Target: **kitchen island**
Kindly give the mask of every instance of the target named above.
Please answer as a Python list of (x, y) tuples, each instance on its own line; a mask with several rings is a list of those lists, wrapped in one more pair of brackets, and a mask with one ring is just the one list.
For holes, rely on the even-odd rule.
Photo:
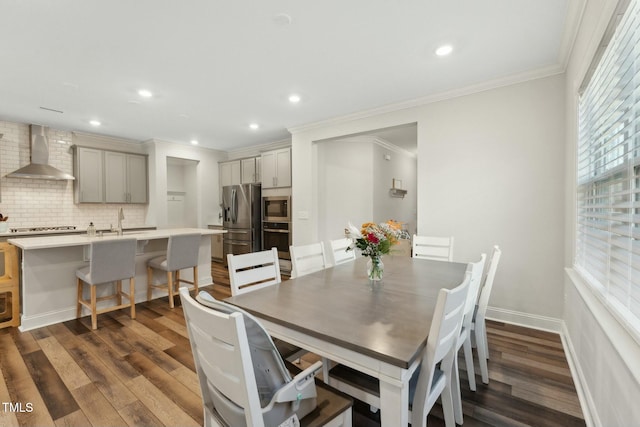
[[(136, 258), (136, 302), (147, 301), (147, 289), (146, 264), (149, 259), (166, 253), (169, 235), (196, 233), (202, 234), (199, 253), (198, 280), (199, 287), (212, 284), (211, 269), (211, 235), (225, 232), (220, 230), (188, 228), (124, 232), (123, 236), (107, 233), (102, 236), (67, 235), (15, 238), (7, 241), (21, 249), (21, 293), (22, 305), (20, 330), (25, 331), (76, 318), (77, 283), (75, 270), (88, 265), (88, 250), (92, 241), (111, 239), (136, 238), (138, 242)], [(113, 292), (108, 286), (100, 286), (98, 290), (98, 296)], [(187, 268), (181, 275), (188, 280), (192, 280), (193, 271)], [(158, 273), (154, 280), (166, 282), (165, 275)], [(166, 296), (166, 292), (154, 291), (154, 297)]]

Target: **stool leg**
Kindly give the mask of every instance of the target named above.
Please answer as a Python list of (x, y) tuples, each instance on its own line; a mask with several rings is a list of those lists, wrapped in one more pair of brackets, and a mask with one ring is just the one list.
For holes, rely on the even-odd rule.
[(80, 318), (81, 316), (82, 310), (82, 306), (80, 302), (82, 300), (83, 294), (83, 283), (82, 281), (79, 277), (77, 280), (77, 316), (75, 317)]
[(116, 283), (116, 295), (117, 305), (122, 305), (122, 280), (118, 280)]
[(131, 318), (134, 319), (136, 318), (135, 309), (135, 278), (133, 277), (131, 278), (130, 279), (130, 290), (129, 301), (131, 305)]
[(147, 301), (150, 301), (152, 296), (152, 283), (153, 273), (152, 269), (149, 265), (147, 268)]
[(193, 268), (193, 280), (195, 295), (199, 294), (198, 293), (198, 267), (196, 264)]
[(173, 278), (173, 274), (170, 270), (167, 273), (167, 284), (169, 296), (169, 302), (170, 308), (174, 308), (173, 288), (174, 286)]
[(97, 329), (97, 320), (96, 291), (96, 287), (95, 285), (91, 285), (91, 313), (92, 329), (95, 330)]

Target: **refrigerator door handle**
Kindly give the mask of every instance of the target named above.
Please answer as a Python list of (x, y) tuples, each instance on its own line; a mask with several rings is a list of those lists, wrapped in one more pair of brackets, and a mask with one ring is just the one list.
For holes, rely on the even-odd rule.
[(231, 216), (232, 222), (234, 225), (237, 221), (237, 211), (238, 205), (237, 207), (238, 202), (237, 197), (237, 189), (234, 187), (232, 190), (231, 198), (232, 208)]

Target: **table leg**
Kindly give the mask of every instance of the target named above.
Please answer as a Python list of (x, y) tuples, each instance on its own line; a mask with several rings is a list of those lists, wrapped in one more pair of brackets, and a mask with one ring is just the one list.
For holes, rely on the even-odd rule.
[(408, 426), (408, 383), (404, 383), (400, 386), (391, 383), (385, 382), (381, 379), (380, 382), (380, 403), (381, 427), (389, 427)]

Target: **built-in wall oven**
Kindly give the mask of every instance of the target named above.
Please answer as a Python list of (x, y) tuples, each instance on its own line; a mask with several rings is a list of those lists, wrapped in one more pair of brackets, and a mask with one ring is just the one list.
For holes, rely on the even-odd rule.
[(289, 247), (292, 241), (290, 228), (291, 224), (291, 200), (290, 196), (264, 196), (262, 199), (262, 238), (263, 250), (267, 250), (276, 247), (278, 251), (279, 258), (289, 260), (290, 258)]
[(266, 250), (276, 247), (278, 251), (279, 258), (283, 259), (290, 260), (290, 256), (289, 247), (291, 244), (290, 222), (276, 222), (264, 221), (262, 225), (263, 239), (262, 238), (263, 245), (263, 249)]

